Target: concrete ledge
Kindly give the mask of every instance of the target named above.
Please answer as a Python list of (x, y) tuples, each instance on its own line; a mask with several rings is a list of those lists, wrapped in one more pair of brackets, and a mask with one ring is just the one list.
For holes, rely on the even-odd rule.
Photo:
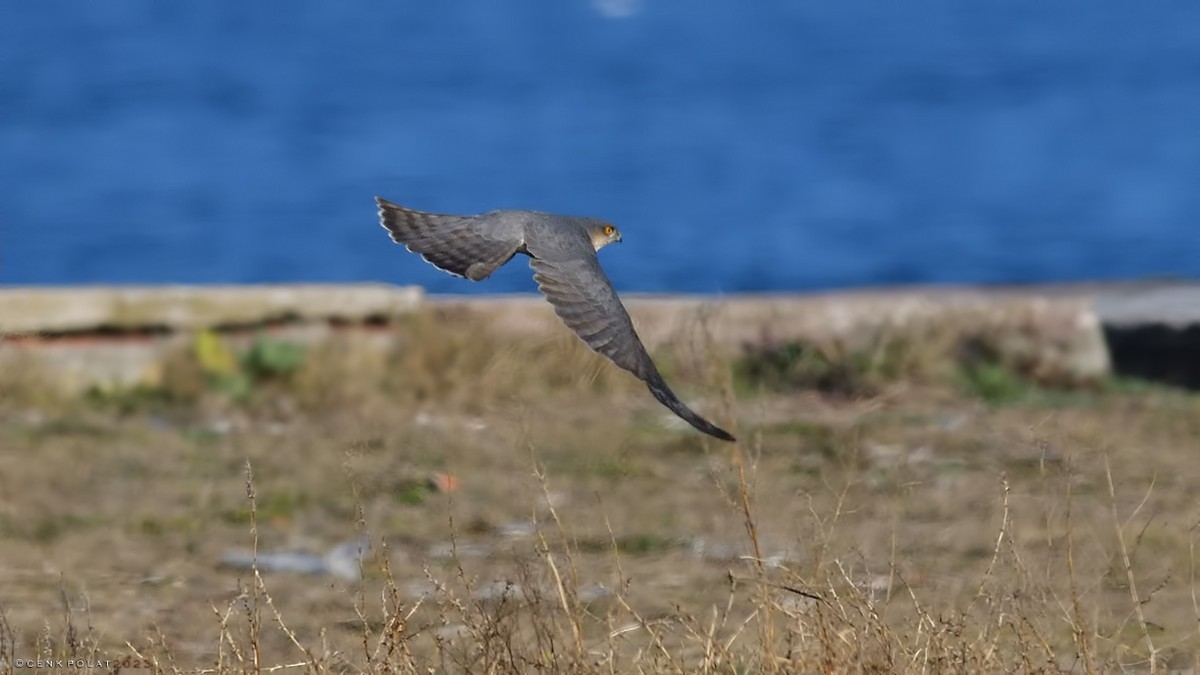
[[(1088, 293), (1067, 288), (989, 289), (985, 288), (922, 287), (897, 289), (840, 291), (805, 294), (766, 294), (723, 296), (652, 295), (624, 294), (622, 298), (646, 344), (657, 344), (703, 321), (715, 344), (739, 344), (750, 341), (799, 335), (811, 338), (835, 337), (882, 326), (901, 326), (917, 321), (955, 316), (987, 315), (1004, 322), (1035, 316), (1054, 319), (1066, 330), (1098, 330), (1099, 324)], [(486, 314), (498, 330), (517, 332), (541, 332), (552, 326), (561, 329), (551, 307), (539, 295), (503, 296), (427, 296), (430, 307), (462, 309)]]
[[(1050, 372), (1086, 380), (1116, 372), (1200, 388), (1200, 285), (1162, 284), (1116, 284), (1011, 288), (912, 288), (819, 293), (713, 297), (624, 295), (624, 299), (642, 337), (651, 349), (704, 334), (717, 347), (733, 348), (790, 341), (869, 341), (887, 330), (946, 325), (987, 330), (1001, 339), (1003, 350)], [(163, 355), (185, 343), (196, 330), (271, 327), (277, 337), (311, 343), (327, 339), (338, 324), (347, 324), (346, 339), (369, 350), (391, 343), (392, 330), (356, 330), (365, 324), (382, 323), (425, 306), (435, 312), (481, 316), (489, 331), (511, 334), (566, 334), (550, 306), (539, 296), (425, 296), (421, 288), (363, 284), (346, 285), (0, 288), (0, 380), (11, 365), (34, 354), (75, 389), (98, 384), (128, 385), (151, 380)]]
[(386, 318), (412, 311), (420, 305), (424, 294), (420, 287), (401, 287), (379, 284), (340, 285), (185, 286), (125, 287), (0, 288), (0, 335), (87, 332), (101, 330), (192, 330), (225, 326), (264, 324), (279, 320), (359, 322), (378, 317)]
[[(899, 335), (934, 338), (940, 327), (962, 335), (976, 331), (990, 334), (1001, 351), (1054, 381), (1089, 381), (1109, 375), (1111, 366), (1102, 331), (1089, 296), (1073, 289), (995, 289), (938, 287), (828, 292), (804, 295), (754, 295), (719, 297), (626, 295), (623, 299), (643, 340), (651, 350), (661, 345), (693, 339), (701, 330), (715, 346), (734, 349), (795, 341), (869, 349), (881, 336)], [(507, 333), (540, 333), (563, 329), (549, 305), (538, 296), (474, 297), (430, 296), (429, 306), (484, 315), (490, 328)]]
[(1192, 327), (1200, 328), (1200, 284), (1162, 283), (1146, 283), (1104, 287), (1095, 294), (1094, 306), (1098, 315), (1106, 326), (1125, 328), (1156, 325), (1179, 329)]
[(1123, 375), (1167, 383), (1192, 389), (1200, 389), (1200, 284), (1152, 284), (1148, 283), (1110, 289), (1096, 296), (1094, 306), (1103, 326), (1115, 373)]

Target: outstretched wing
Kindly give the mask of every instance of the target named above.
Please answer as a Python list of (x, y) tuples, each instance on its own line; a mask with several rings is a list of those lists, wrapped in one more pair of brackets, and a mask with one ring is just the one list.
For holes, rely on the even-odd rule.
[(680, 401), (664, 381), (636, 333), (630, 318), (595, 255), (558, 262), (533, 257), (530, 263), (538, 286), (565, 324), (593, 349), (643, 380), (657, 400), (698, 430), (726, 441), (736, 440), (732, 435), (703, 418)]
[(421, 255), (423, 259), (443, 271), (475, 281), (485, 279), (514, 256), (524, 243), (519, 229), (512, 222), (500, 220), (491, 214), (471, 216), (439, 215), (412, 210), (376, 197), (381, 225), (390, 233), (392, 240)]

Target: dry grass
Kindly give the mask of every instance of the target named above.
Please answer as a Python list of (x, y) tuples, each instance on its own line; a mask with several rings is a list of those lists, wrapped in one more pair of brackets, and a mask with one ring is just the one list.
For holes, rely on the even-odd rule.
[[(808, 387), (730, 378), (744, 367), (699, 344), (662, 354), (682, 392), (739, 391), (701, 406), (721, 422), (736, 417), (743, 444), (730, 447), (673, 426), (641, 387), (568, 340), (525, 345), (494, 338), (461, 317), (426, 316), (405, 327), (387, 348), (370, 354), (337, 342), (313, 349), (298, 370), (256, 379), (249, 396), (235, 401), (182, 353), (165, 385), (190, 394), (163, 397), (151, 392), (64, 403), (26, 397), (14, 386), (0, 403), (0, 671), (15, 672), (15, 659), (80, 659), (118, 663), (143, 659), (162, 671), (509, 672), (1165, 672), (1198, 666), (1200, 610), (1194, 590), (1200, 537), (1200, 403), (1195, 396), (1149, 387), (1048, 391), (1021, 380), (1027, 394), (985, 402), (911, 341), (894, 368), (879, 359), (838, 364), (847, 377), (873, 382), (871, 390), (822, 395)], [(222, 567), (227, 549), (324, 551), (364, 535), (373, 543), (359, 581)], [(438, 493), (424, 487), (432, 472), (450, 472), (462, 482), (457, 491)]]

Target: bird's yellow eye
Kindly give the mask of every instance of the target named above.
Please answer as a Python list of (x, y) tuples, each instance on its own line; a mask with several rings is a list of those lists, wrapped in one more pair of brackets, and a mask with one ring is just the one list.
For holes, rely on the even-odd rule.
[(604, 234), (607, 236), (611, 236), (615, 230), (614, 226), (609, 225), (604, 227)]

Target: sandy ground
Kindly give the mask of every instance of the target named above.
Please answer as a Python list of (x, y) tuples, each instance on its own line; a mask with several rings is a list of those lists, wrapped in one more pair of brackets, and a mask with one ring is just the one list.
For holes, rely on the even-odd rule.
[[(737, 365), (719, 359), (689, 366), (682, 353), (657, 353), (683, 397), (741, 436), (737, 446), (709, 439), (674, 420), (634, 381), (564, 341), (532, 348), (470, 343), (443, 327), (411, 337), (388, 367), (387, 388), (353, 390), (346, 375), (303, 369), (286, 382), (259, 382), (248, 399), (234, 400), (217, 387), (185, 402), (123, 391), (50, 405), (9, 395), (0, 398), (0, 589), (0, 665), (18, 658), (81, 656), (99, 660), (147, 659), (165, 670), (290, 665), (338, 671), (578, 670), (672, 672), (801, 670), (911, 672), (1112, 668), (1196, 667), (1200, 646), (1195, 583), (1200, 513), (1200, 399), (1187, 393), (1132, 385), (1064, 391), (1030, 388), (1006, 400), (990, 400), (962, 387), (897, 378), (859, 394), (764, 386), (731, 377)], [(361, 538), (374, 546), (359, 565), (316, 574), (237, 568), (221, 561), (256, 547), (263, 562), (280, 551), (323, 555)]]

